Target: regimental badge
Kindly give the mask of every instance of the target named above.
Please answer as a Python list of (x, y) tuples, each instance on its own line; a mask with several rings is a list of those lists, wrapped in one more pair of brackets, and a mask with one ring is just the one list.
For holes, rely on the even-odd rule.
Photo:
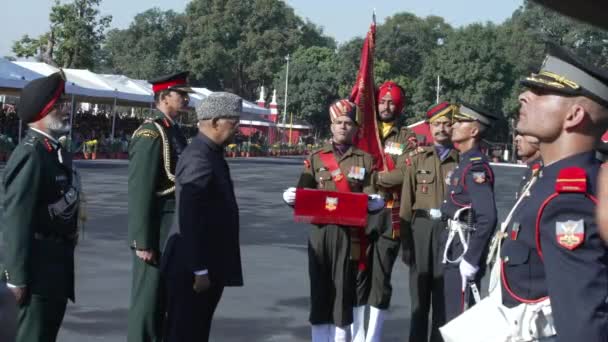
[(343, 175), (340, 169), (337, 169), (333, 171), (332, 170), (331, 175), (332, 177), (335, 182), (338, 182), (342, 180), (343, 179)]
[(349, 178), (363, 181), (365, 176), (365, 168), (362, 167), (352, 166), (349, 171), (348, 175), (348, 179)]
[(393, 142), (387, 142), (385, 148), (385, 153), (386, 153), (394, 155), (402, 155), (405, 147), (404, 144), (401, 144)]
[(484, 172), (473, 172), (472, 174), (474, 182), (480, 184), (482, 184), (486, 182), (486, 173)]
[(454, 170), (450, 170), (447, 174), (444, 180), (447, 185), (450, 185), (450, 180), (454, 172), (452, 171)]
[(336, 210), (338, 205), (338, 198), (336, 197), (327, 197), (326, 200), (325, 205), (325, 209), (331, 212)]
[(584, 240), (584, 236), (585, 224), (583, 219), (576, 221), (556, 222), (556, 239), (559, 245), (569, 250), (573, 250), (582, 244)]

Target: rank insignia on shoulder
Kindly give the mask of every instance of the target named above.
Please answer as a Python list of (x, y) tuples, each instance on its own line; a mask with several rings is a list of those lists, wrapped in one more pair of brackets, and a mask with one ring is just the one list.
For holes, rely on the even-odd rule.
[(307, 170), (311, 168), (311, 164), (309, 160), (307, 159), (305, 159), (304, 162), (305, 167)]
[(359, 180), (364, 180), (365, 174), (365, 168), (362, 167), (352, 166), (349, 171), (348, 176), (348, 178)]
[(556, 221), (556, 239), (558, 244), (563, 247), (569, 250), (573, 250), (578, 247), (582, 244), (584, 240), (584, 236), (585, 226), (584, 220), (581, 220), (574, 221), (568, 221), (564, 222)]
[(139, 137), (154, 138), (152, 139), (159, 137), (159, 133), (155, 130), (149, 129), (142, 129), (138, 131), (137, 131), (135, 135), (135, 137)]
[(473, 172), (472, 174), (474, 182), (480, 184), (482, 184), (486, 182), (487, 177), (485, 172)]

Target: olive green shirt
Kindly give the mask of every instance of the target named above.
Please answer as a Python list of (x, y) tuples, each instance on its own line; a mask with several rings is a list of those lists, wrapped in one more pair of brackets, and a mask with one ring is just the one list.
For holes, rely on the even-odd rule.
[[(72, 157), (62, 153), (63, 163), (59, 158), (58, 143), (40, 133), (30, 129), (21, 143), (15, 148), (5, 168), (3, 177), (4, 209), (2, 220), (3, 234), (5, 245), (5, 268), (3, 275), (7, 282), (18, 287), (26, 286), (31, 294), (53, 297), (74, 299), (74, 262), (73, 257), (77, 234), (78, 204), (78, 189), (71, 193), (73, 179), (76, 175), (67, 159)], [(60, 214), (52, 215), (49, 206), (56, 209), (55, 204), (66, 201), (68, 195), (73, 203)], [(51, 238), (62, 238), (61, 242), (51, 240)]]
[(422, 151), (411, 158), (411, 166), (407, 168), (403, 179), (400, 208), (400, 218), (407, 223), (412, 222), (412, 214), (415, 209), (428, 209), (439, 208), (444, 199), (450, 175), (459, 163), (458, 150), (452, 149), (444, 161), (441, 161), (434, 146), (420, 148)]
[(377, 173), (377, 178), (375, 182), (377, 186), (387, 189), (401, 185), (402, 183), (405, 170), (408, 167), (407, 160), (417, 148), (416, 138), (416, 134), (410, 129), (404, 126), (400, 127), (394, 126), (386, 137), (381, 139), (385, 155), (389, 156), (394, 163), (396, 169), (386, 172), (381, 172)]
[(178, 155), (185, 146), (177, 146), (179, 138), (185, 140), (177, 127), (160, 111), (155, 111), (151, 119), (147, 120), (135, 131), (129, 146), (128, 207), (128, 238), (130, 246), (136, 249), (161, 251), (173, 219), (175, 209), (174, 176)]
[[(310, 157), (305, 162), (305, 168), (302, 173), (298, 182), (298, 187), (310, 188), (331, 191), (336, 191), (336, 186), (330, 172), (321, 160), (320, 155), (324, 153), (334, 153), (343, 176), (347, 178), (352, 192), (358, 193), (363, 192), (369, 194), (374, 193), (374, 187), (372, 183), (372, 177), (373, 159), (371, 155), (353, 146), (352, 146), (339, 158), (335, 153), (332, 144), (328, 144), (322, 148), (311, 153)], [(355, 167), (363, 168), (363, 179), (355, 178), (351, 170)]]

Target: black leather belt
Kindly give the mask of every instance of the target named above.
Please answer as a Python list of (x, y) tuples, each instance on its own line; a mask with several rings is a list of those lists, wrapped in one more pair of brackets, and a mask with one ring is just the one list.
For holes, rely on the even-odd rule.
[(417, 209), (415, 210), (414, 211), (414, 215), (417, 217), (421, 217), (433, 220), (441, 220), (441, 213), (439, 209)]
[(72, 242), (77, 239), (78, 235), (77, 233), (68, 234), (46, 233), (34, 233), (34, 239), (37, 240), (45, 241), (62, 242)]

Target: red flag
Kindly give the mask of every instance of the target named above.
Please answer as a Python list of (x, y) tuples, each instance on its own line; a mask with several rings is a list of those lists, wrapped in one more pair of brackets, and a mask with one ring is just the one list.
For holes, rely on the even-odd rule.
[(355, 146), (371, 154), (374, 159), (376, 169), (386, 171), (387, 167), (381, 145), (376, 117), (376, 94), (374, 84), (374, 77), (373, 66), (374, 56), (376, 27), (375, 18), (366, 36), (362, 50), (360, 65), (355, 85), (354, 85), (350, 96), (350, 100), (357, 104), (357, 118), (360, 126), (358, 133), (354, 139)]

